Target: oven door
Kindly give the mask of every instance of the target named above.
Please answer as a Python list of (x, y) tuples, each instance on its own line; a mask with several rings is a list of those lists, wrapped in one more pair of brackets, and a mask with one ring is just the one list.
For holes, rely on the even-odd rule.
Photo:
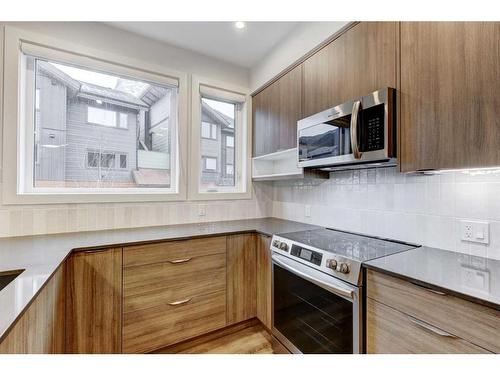
[(273, 254), (273, 335), (293, 353), (324, 353), (339, 354), (360, 353), (362, 349), (362, 326), (361, 289), (344, 282), (291, 259), (277, 254)]

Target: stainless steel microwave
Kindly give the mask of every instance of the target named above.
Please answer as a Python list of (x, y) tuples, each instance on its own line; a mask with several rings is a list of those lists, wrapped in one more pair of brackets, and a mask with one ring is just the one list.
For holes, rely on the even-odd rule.
[(328, 170), (363, 168), (396, 165), (396, 126), (395, 111), (396, 91), (391, 88), (385, 88), (362, 97), (339, 105), (298, 121), (297, 133), (298, 167), (313, 167)]

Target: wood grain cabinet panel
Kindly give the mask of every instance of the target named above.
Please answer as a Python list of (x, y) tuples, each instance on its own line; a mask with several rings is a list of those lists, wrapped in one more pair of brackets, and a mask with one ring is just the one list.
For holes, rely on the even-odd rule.
[(303, 62), (304, 76), (304, 103), (303, 118), (331, 107), (367, 94), (385, 87), (397, 87), (397, 64), (398, 22), (361, 22), (351, 28)]
[(272, 266), (270, 245), (271, 243), (271, 237), (263, 235), (256, 235), (257, 243), (257, 277), (256, 286), (257, 290), (256, 294), (257, 302), (256, 311), (257, 317), (268, 329), (272, 329)]
[(11, 329), (7, 335), (0, 343), (0, 354), (58, 354), (65, 353), (65, 279), (65, 269), (63, 264), (56, 272), (43, 288), (35, 299)]
[(123, 317), (123, 353), (141, 353), (153, 351), (226, 326), (226, 236), (190, 240), (176, 241), (147, 245), (135, 246), (124, 249), (123, 287), (124, 300)]
[(256, 316), (256, 301), (257, 297), (256, 282), (257, 261), (256, 238), (256, 234), (227, 235), (227, 320), (228, 324), (234, 324), (252, 318)]
[(401, 151), (400, 158), (402, 171), (410, 171), (431, 169), (480, 167), (500, 165), (500, 118), (497, 113), (500, 106), (500, 97), (497, 92), (500, 85), (500, 22), (401, 22)]
[(391, 276), (368, 270), (367, 275), (367, 297), (441, 329), (451, 334), (495, 353), (500, 353), (500, 311), (446, 294), (442, 294)]
[(302, 118), (302, 65), (299, 65), (290, 71), (254, 96), (252, 100), (253, 116), (253, 157), (258, 156), (296, 147), (296, 143), (297, 121)]
[(215, 236), (186, 240), (169, 241), (152, 244), (126, 247), (124, 250), (123, 261), (123, 266), (126, 267), (157, 263), (174, 261), (207, 255), (225, 253), (226, 251), (226, 240), (225, 236)]
[(367, 301), (367, 354), (448, 354), (491, 353), (482, 348), (457, 337), (450, 335), (446, 332), (431, 326), (424, 324), (410, 316), (368, 298)]
[(101, 354), (112, 353), (121, 353), (122, 297), (122, 248), (117, 248), (92, 251), (85, 251), (74, 253), (67, 262), (67, 279), (68, 283), (67, 292), (66, 315), (67, 322), (66, 343), (68, 353), (97, 353)]

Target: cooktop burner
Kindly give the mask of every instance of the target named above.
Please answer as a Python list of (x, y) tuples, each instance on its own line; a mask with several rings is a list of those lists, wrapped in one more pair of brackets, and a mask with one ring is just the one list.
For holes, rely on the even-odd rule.
[(324, 251), (342, 256), (360, 262), (364, 262), (389, 255), (415, 248), (417, 245), (406, 244), (390, 240), (386, 240), (325, 228), (310, 230), (281, 234), (280, 237), (289, 239), (295, 242), (313, 247)]
[(374, 259), (413, 249), (419, 246), (405, 243), (336, 230), (326, 228), (287, 233), (273, 236), (271, 250), (279, 256), (285, 256), (294, 260), (355, 285), (363, 285), (361, 267), (362, 263)]

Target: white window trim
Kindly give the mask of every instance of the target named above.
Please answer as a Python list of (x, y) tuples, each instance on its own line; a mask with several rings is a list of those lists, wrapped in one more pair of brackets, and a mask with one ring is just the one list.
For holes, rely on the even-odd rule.
[[(4, 26), (4, 82), (3, 91), (10, 95), (3, 95), (3, 114), (2, 118), (3, 134), (3, 165), (2, 204), (90, 203), (95, 202), (132, 202), (185, 200), (187, 196), (187, 180), (188, 110), (189, 100), (187, 74), (171, 70), (159, 65), (129, 57), (121, 56), (75, 44), (75, 43), (44, 36), (11, 26)], [(144, 188), (110, 189), (90, 191), (86, 189), (76, 188), (64, 193), (49, 188), (37, 189), (36, 193), (22, 192), (20, 188), (24, 185), (26, 158), (33, 159), (33, 150), (25, 147), (26, 137), (33, 137), (33, 133), (25, 134), (26, 114), (20, 110), (25, 99), (21, 97), (25, 84), (21, 81), (20, 66), (23, 60), (20, 45), (24, 42), (43, 49), (52, 46), (57, 60), (95, 68), (126, 76), (162, 83), (161, 77), (165, 77), (163, 83), (168, 84), (174, 79), (178, 82), (178, 133), (176, 146), (179, 151), (176, 159), (177, 171), (176, 192), (166, 193), (165, 189)], [(35, 95), (29, 95), (32, 102)]]
[[(190, 167), (189, 180), (189, 199), (194, 200), (217, 200), (248, 199), (252, 199), (252, 189), (250, 169), (251, 165), (251, 111), (251, 99), (248, 88), (244, 88), (237, 86), (193, 75), (192, 77), (191, 100), (191, 109), (190, 158), (189, 163)], [(236, 132), (235, 143), (235, 159), (234, 166), (237, 188), (224, 189), (222, 186), (218, 192), (199, 192), (199, 186), (200, 174), (202, 170), (202, 163), (200, 144), (201, 134), (201, 99), (200, 86), (211, 87), (217, 90), (224, 90), (229, 93), (235, 93), (235, 96), (244, 97), (246, 101), (242, 104), (241, 117), (242, 129)]]

